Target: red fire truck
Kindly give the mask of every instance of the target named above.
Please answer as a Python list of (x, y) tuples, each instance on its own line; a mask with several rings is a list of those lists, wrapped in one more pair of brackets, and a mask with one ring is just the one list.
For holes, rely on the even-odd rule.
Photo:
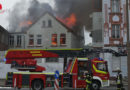
[(6, 55), (6, 64), (11, 64), (11, 68), (14, 68), (21, 71), (30, 71), (28, 72), (9, 72), (7, 73), (6, 84), (8, 86), (14, 87), (19, 89), (24, 87), (28, 87), (33, 89), (34, 90), (41, 90), (47, 87), (53, 87), (54, 85), (54, 73), (45, 73), (43, 72), (47, 69), (45, 67), (39, 66), (38, 67), (36, 58), (62, 58), (67, 61), (64, 68), (64, 72), (62, 73), (60, 73), (59, 81), (59, 85), (62, 89), (63, 87), (76, 88), (84, 88), (86, 87), (86, 83), (84, 77), (84, 72), (87, 71), (90, 73), (93, 73), (93, 78), (92, 83), (93, 90), (97, 90), (101, 87), (105, 86), (109, 86), (109, 73), (107, 67), (107, 62), (103, 60), (100, 58), (96, 58), (89, 60), (91, 59), (86, 58), (87, 56), (92, 54), (93, 52), (88, 50), (80, 49), (57, 49), (53, 50), (49, 49), (41, 50), (27, 50), (23, 49), (25, 50), (8, 50), (7, 54)]

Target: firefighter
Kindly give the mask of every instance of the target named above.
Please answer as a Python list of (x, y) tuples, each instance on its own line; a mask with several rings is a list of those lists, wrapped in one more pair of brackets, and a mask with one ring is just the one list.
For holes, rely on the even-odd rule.
[(91, 74), (87, 71), (83, 74), (85, 74), (86, 88), (85, 90), (92, 90), (92, 74)]
[(117, 73), (118, 73), (117, 76), (116, 80), (117, 79), (116, 81), (117, 83), (117, 90), (125, 90), (123, 87), (122, 78), (122, 74), (119, 73), (122, 71), (118, 70)]

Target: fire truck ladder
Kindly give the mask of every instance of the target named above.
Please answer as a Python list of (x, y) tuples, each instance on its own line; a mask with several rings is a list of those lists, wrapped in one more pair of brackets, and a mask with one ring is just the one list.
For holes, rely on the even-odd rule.
[[(29, 65), (27, 66), (26, 64), (26, 67), (22, 67), (19, 65), (23, 65), (21, 64), (16, 63), (18, 62), (22, 62), (20, 63), (25, 62), (23, 63), (27, 62), (26, 63), (29, 62), (33, 63), (35, 58), (51, 58), (55, 57), (56, 58), (60, 58), (60, 57), (64, 58), (64, 69), (67, 63), (67, 58), (70, 57), (87, 57), (91, 59), (90, 57), (94, 56), (94, 57), (98, 56), (96, 57), (99, 57), (99, 54), (102, 53), (111, 53), (116, 56), (126, 56), (127, 54), (128, 53), (123, 53), (117, 52), (111, 49), (100, 49), (96, 48), (90, 49), (84, 49), (80, 48), (82, 49), (45, 49), (41, 50), (43, 49), (37, 50), (25, 50), (27, 49), (23, 50), (9, 50), (9, 51), (6, 58), (7, 59), (6, 63), (8, 64), (12, 64), (13, 67), (13, 64), (15, 68), (21, 70), (27, 70), (34, 71), (39, 70), (41, 71), (46, 69), (34, 64), (33, 67), (28, 67)], [(33, 59), (31, 60), (29, 60), (27, 61), (28, 57), (29, 59)], [(95, 56), (93, 55), (97, 55)], [(13, 62), (15, 63), (12, 63)]]
[(110, 53), (118, 57), (121, 56), (127, 56), (127, 53), (122, 52), (118, 52), (111, 49), (102, 49), (94, 48), (92, 49), (73, 49), (61, 50), (63, 49), (59, 50), (58, 49), (54, 50), (50, 50), (48, 49), (44, 50), (46, 51), (58, 54), (59, 57), (88, 57), (90, 55), (95, 54), (99, 55), (101, 53)]

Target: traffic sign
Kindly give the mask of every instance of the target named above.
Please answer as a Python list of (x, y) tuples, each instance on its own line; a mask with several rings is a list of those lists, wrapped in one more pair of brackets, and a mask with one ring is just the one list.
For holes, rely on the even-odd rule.
[(59, 79), (59, 71), (57, 69), (55, 72), (55, 76), (54, 74), (55, 78), (55, 79)]

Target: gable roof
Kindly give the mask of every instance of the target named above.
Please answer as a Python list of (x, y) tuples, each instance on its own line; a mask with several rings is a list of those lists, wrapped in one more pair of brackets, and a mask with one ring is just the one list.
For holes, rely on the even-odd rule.
[(30, 28), (36, 23), (44, 16), (47, 14), (48, 14), (61, 24), (63, 26), (67, 29), (68, 32), (70, 32), (74, 33), (74, 31), (68, 27), (59, 20), (54, 16), (50, 13), (48, 12), (46, 12), (42, 14), (38, 19), (34, 21), (34, 23), (29, 26), (26, 30), (25, 32)]
[(0, 25), (0, 31), (3, 31), (9, 33), (5, 28)]

